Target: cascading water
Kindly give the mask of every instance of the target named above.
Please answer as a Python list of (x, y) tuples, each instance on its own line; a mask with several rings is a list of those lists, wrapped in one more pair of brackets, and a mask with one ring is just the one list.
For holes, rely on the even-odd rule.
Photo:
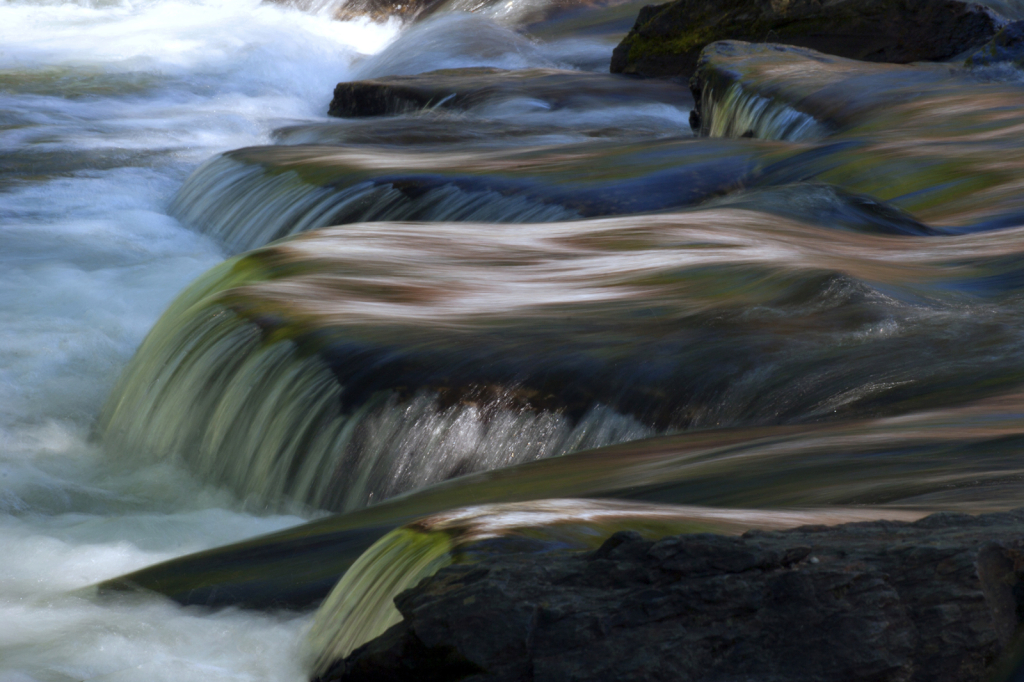
[(492, 468), (651, 435), (654, 430), (598, 404), (575, 423), (555, 412), (525, 410), (500, 395), (481, 405), (458, 403), (447, 407), (434, 392), (421, 391), (407, 400), (392, 392), (380, 392), (347, 413), (340, 408), (344, 387), (320, 358), (305, 355), (292, 341), (264, 342), (259, 326), (243, 321), (218, 306), (191, 319), (172, 318), (159, 325), (125, 376), (125, 385), (114, 392), (116, 401), (103, 414), (104, 439), (113, 448), (136, 458), (141, 453), (182, 460), (205, 479), (228, 486), (258, 506), (290, 500), (321, 509), (348, 510), (463, 473)]
[(747, 91), (741, 83), (731, 83), (720, 93), (711, 88), (705, 90), (702, 97), (702, 131), (713, 137), (747, 137), (770, 140), (779, 140), (799, 142), (825, 138), (830, 131), (827, 125), (785, 103)]
[[(309, 638), (309, 651), (314, 659), (313, 675), (319, 677), (328, 672), (330, 665), (402, 620), (394, 604), (395, 597), (448, 564), (477, 562), (483, 557), (511, 553), (541, 554), (597, 549), (606, 538), (620, 530), (632, 530), (652, 539), (685, 532), (732, 532), (755, 515), (738, 510), (707, 510), (674, 506), (644, 505), (619, 502), (550, 499), (528, 504), (513, 504), (472, 507), (426, 517), (391, 532), (368, 549), (350, 568), (318, 610)], [(787, 512), (758, 515), (757, 524), (764, 528), (783, 528), (822, 518), (815, 513)], [(910, 520), (917, 517), (915, 513), (899, 515)]]
[(149, 600), (102, 607), (73, 592), (97, 579), (181, 554), (301, 522), (300, 517), (245, 514), (238, 502), (170, 464), (113, 463), (87, 438), (98, 409), (124, 364), (175, 293), (223, 257), (218, 247), (166, 216), (166, 205), (188, 174), (202, 161), (228, 149), (269, 142), (269, 131), (283, 123), (321, 120), (333, 84), (347, 75), (355, 56), (379, 50), (399, 27), (336, 22), (247, 0), (210, 3), (159, 1), (148, 2), (11, 2), (0, 7), (0, 232), (3, 261), (0, 346), (0, 542), (0, 678), (6, 682), (36, 680), (155, 680), (302, 679), (297, 653), (304, 622), (291, 617), (228, 613), (210, 618)]
[(203, 232), (220, 241), (233, 253), (257, 247), (280, 238), (319, 227), (372, 220), (408, 220), (502, 222), (522, 223), (567, 220), (580, 217), (575, 210), (518, 196), (506, 196), (494, 191), (465, 191), (450, 183), (412, 195), (389, 182), (357, 181), (347, 187), (321, 186), (305, 181), (294, 171), (270, 174), (258, 165), (247, 165), (233, 161), (230, 156), (221, 156), (209, 162), (186, 181), (172, 204), (171, 212), (185, 224), (199, 227)]
[[(957, 253), (962, 243), (906, 242), (899, 248), (883, 236), (848, 234), (845, 238), (793, 222), (762, 228), (760, 214), (721, 208), (682, 214), (517, 226), (479, 226), (471, 244), (459, 239), (468, 226), (376, 223), (314, 231), (239, 257), (218, 267), (186, 291), (151, 332), (115, 389), (99, 423), (104, 442), (129, 457), (180, 458), (202, 475), (261, 505), (288, 500), (325, 509), (349, 510), (458, 475), (684, 429), (796, 422), (874, 414), (879, 408), (906, 409), (944, 400), (944, 386), (973, 376), (978, 396), (1020, 380), (1019, 326), (982, 304), (967, 321), (944, 310), (944, 253)], [(941, 350), (950, 334), (974, 341), (971, 350)], [(860, 277), (885, 284), (885, 296)], [(907, 257), (917, 259), (916, 271), (902, 264)], [(842, 367), (830, 359), (842, 347)]]
[[(582, 505), (592, 505), (582, 547), (620, 526), (651, 523), (650, 507), (630, 516), (623, 503), (566, 502), (546, 520), (543, 497), (608, 496), (673, 504), (825, 507), (805, 515), (737, 510), (726, 528), (707, 519), (726, 510), (667, 511), (718, 529), (1006, 507), (1020, 498), (1021, 234), (1013, 87), (928, 95), (943, 103), (941, 122), (908, 86), (884, 136), (877, 117), (853, 139), (758, 88), (707, 90), (703, 110), (714, 141), (690, 136), (687, 106), (627, 99), (557, 109), (541, 97), (517, 96), (455, 112), (439, 108), (378, 120), (330, 120), (325, 114), (337, 81), (467, 67), (606, 70), (611, 49), (625, 28), (615, 3), (596, 3), (592, 24), (554, 4), (515, 0), (469, 16), (453, 1), (419, 24), (330, 19), (337, 5), (299, 8), (246, 0), (18, 1), (0, 5), (0, 283), (0, 547), (0, 681), (303, 680), (311, 671), (304, 644), (311, 613), (190, 610), (148, 593), (98, 600), (91, 586), (127, 574), (182, 601), (269, 606), (313, 604), (360, 551), (394, 528), (454, 506), (516, 501), (516, 509), (475, 509), (477, 530), (507, 519), (515, 534), (543, 542)], [(318, 625), (317, 636), (353, 646), (391, 621), (393, 593), (452, 558), (454, 544), (408, 552), (408, 526), (366, 553), (326, 608), (359, 615)], [(274, 142), (326, 147), (363, 165), (292, 163)], [(226, 254), (307, 232), (219, 265)], [(311, 523), (312, 507), (357, 510)], [(382, 557), (399, 559), (391, 573), (379, 569)], [(682, 436), (627, 443), (677, 430)], [(298, 595), (269, 593), (284, 583)]]

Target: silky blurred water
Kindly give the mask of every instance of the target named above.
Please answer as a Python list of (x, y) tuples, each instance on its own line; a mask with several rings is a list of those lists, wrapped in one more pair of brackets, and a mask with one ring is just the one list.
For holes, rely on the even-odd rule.
[(395, 36), (398, 27), (338, 22), (250, 1), (160, 2), (8, 2), (0, 6), (0, 313), (0, 619), (0, 681), (300, 679), (300, 661), (295, 652), (305, 621), (289, 616), (229, 612), (208, 616), (149, 598), (100, 606), (74, 593), (77, 588), (167, 558), (297, 523), (303, 518), (246, 513), (243, 503), (195, 480), (173, 463), (134, 467), (121, 461), (114, 469), (89, 438), (94, 418), (122, 367), (173, 296), (192, 279), (224, 257), (219, 247), (166, 215), (168, 200), (199, 162), (226, 149), (266, 142), (279, 124), (322, 119), (333, 84), (349, 75), (357, 57), (378, 51)]
[[(308, 674), (307, 614), (183, 608), (156, 596), (134, 595), (98, 602), (83, 587), (166, 559), (300, 524), (316, 512), (235, 495), (160, 451), (105, 452), (93, 432), (102, 406), (136, 349), (178, 292), (227, 256), (224, 244), (171, 217), (171, 201), (196, 167), (228, 150), (269, 144), (396, 143), (388, 131), (430, 142), (433, 134), (469, 140), (478, 148), (547, 144), (569, 180), (585, 165), (600, 179), (624, 177), (601, 167), (632, 166), (560, 147), (603, 137), (678, 137), (675, 149), (689, 144), (688, 108), (653, 102), (559, 112), (530, 96), (480, 107), (470, 115), (403, 116), (382, 127), (328, 120), (326, 110), (337, 81), (469, 66), (604, 70), (616, 36), (565, 20), (536, 30), (547, 42), (516, 29), (532, 3), (507, 3), (479, 13), (443, 12), (415, 25), (331, 20), (336, 7), (326, 2), (305, 10), (247, 0), (38, 0), (0, 4), (0, 549), (0, 682), (298, 680)], [(914, 219), (817, 186), (734, 197), (739, 209), (760, 207), (779, 220), (735, 211), (663, 217), (643, 227), (609, 223), (608, 229), (531, 225), (491, 244), (489, 254), (455, 222), (437, 226), (428, 245), (410, 227), (367, 228), (363, 253), (341, 237), (324, 247), (355, 280), (337, 309), (376, 332), (404, 317), (409, 327), (399, 338), (418, 343), (417, 329), (439, 321), (462, 330), (507, 316), (509, 331), (488, 327), (498, 355), (534, 357), (531, 342), (551, 351), (553, 365), (578, 358), (566, 337), (597, 359), (616, 343), (626, 361), (611, 364), (652, 405), (691, 380), (695, 409), (663, 419), (674, 429), (884, 415), (891, 405), (908, 410), (989, 395), (1021, 383), (1018, 233), (964, 236), (933, 249), (926, 236), (903, 244), (894, 239)], [(443, 472), (414, 457), (423, 450), (472, 458), (484, 419), (496, 424), (490, 467), (556, 451), (547, 433), (621, 428), (621, 434), (573, 440), (580, 447), (647, 436), (659, 430), (625, 413), (635, 395), (621, 389), (622, 415), (598, 402), (572, 424), (559, 405), (532, 431), (520, 425), (559, 390), (525, 397), (484, 377), (482, 393), (444, 397), (406, 381), (380, 412), (369, 416), (362, 450), (375, 453), (362, 478), (400, 479), (374, 464), (389, 461), (409, 482), (422, 483), (473, 469), (456, 461)], [(533, 221), (578, 218), (576, 208), (520, 206), (519, 198), (487, 189), (488, 215), (452, 212), (456, 219), (496, 220), (513, 210)], [(395, 154), (393, 164), (462, 167), (469, 157), (433, 140), (447, 155)], [(846, 502), (844, 495), (807, 496), (819, 479), (806, 475), (782, 501)], [(707, 487), (709, 503), (745, 504), (748, 488)], [(261, 223), (288, 207), (270, 195), (249, 207)], [(639, 153), (657, 170), (675, 167), (659, 142)], [(704, 156), (746, 158), (740, 146), (700, 147)], [(552, 240), (545, 253), (529, 254), (522, 240)], [(361, 153), (367, 167), (385, 165), (380, 148)], [(844, 219), (870, 236), (831, 232)], [(483, 403), (489, 394), (506, 396), (505, 413)], [(587, 472), (553, 474), (552, 487)], [(444, 295), (430, 311), (430, 287)], [(493, 279), (504, 269), (520, 275)], [(760, 100), (746, 107), (761, 115)]]
[[(94, 421), (117, 376), (160, 314), (182, 288), (225, 256), (221, 246), (167, 215), (172, 196), (198, 164), (226, 150), (269, 143), (276, 128), (324, 123), (333, 85), (342, 80), (461, 66), (572, 68), (605, 63), (611, 44), (606, 36), (541, 43), (513, 31), (501, 18), (449, 13), (405, 31), (397, 22), (333, 21), (329, 5), (305, 11), (248, 0), (106, 0), (71, 2), (39, 0), (0, 5), (0, 311), (0, 548), (0, 681), (127, 680), (294, 680), (304, 676), (299, 644), (308, 619), (290, 614), (204, 613), (178, 607), (154, 597), (98, 605), (76, 589), (172, 557), (297, 524), (309, 516), (274, 515), (199, 480), (174, 461), (155, 462), (144, 453), (112, 461), (91, 438)], [(683, 122), (684, 111), (653, 114)]]

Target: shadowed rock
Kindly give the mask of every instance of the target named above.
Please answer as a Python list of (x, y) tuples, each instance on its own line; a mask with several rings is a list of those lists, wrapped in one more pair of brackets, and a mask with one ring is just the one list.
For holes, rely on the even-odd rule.
[(1003, 62), (1011, 62), (1018, 66), (1024, 63), (1024, 21), (1016, 21), (1005, 26), (986, 44), (967, 58), (966, 66), (983, 66)]
[(664, 82), (646, 82), (610, 75), (548, 69), (506, 70), (479, 67), (440, 70), (414, 76), (391, 76), (370, 80), (338, 83), (328, 113), (337, 117), (357, 117), (396, 114), (428, 108), (464, 109), (485, 104), (498, 104), (513, 99), (529, 98), (539, 106), (556, 109), (590, 106), (636, 105), (646, 103), (664, 103), (687, 109), (693, 105), (690, 95), (684, 87)]
[(991, 39), (1004, 20), (987, 8), (954, 0), (907, 0), (900, 2), (885, 0), (835, 0), (824, 2), (809, 0), (776, 1), (766, 0), (677, 0), (668, 4), (647, 6), (641, 11), (633, 28), (613, 52), (611, 72), (648, 76), (689, 76), (696, 67), (698, 56), (702, 48), (712, 42), (727, 39), (776, 42), (806, 47), (837, 55), (866, 61), (904, 63), (916, 61), (947, 59)]
[(831, 527), (810, 526), (787, 531), (751, 531), (738, 539), (706, 534), (674, 536), (653, 542), (629, 532), (616, 533), (597, 552), (571, 556), (521, 554), (490, 558), (473, 565), (447, 567), (395, 599), (404, 620), (336, 665), (319, 680), (409, 680), (466, 678), (474, 681), (551, 680), (754, 680), (776, 682), (813, 680), (965, 682), (983, 679), (1021, 622), (1024, 557), (1024, 510), (983, 516), (938, 513), (913, 523), (879, 521)]

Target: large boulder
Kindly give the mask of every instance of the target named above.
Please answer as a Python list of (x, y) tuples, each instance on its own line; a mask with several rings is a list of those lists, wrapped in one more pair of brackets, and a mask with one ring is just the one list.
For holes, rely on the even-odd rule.
[(645, 7), (640, 13), (633, 28), (614, 50), (611, 65), (611, 72), (653, 77), (690, 75), (696, 67), (698, 55), (703, 47), (716, 40), (735, 39), (755, 42), (770, 41), (812, 48), (826, 53), (867, 61), (902, 63), (947, 59), (988, 41), (1005, 21), (988, 8), (955, 0), (753, 0), (676, 0), (670, 3)]
[(985, 679), (1019, 626), (1024, 605), (1024, 510), (976, 517), (960, 514), (937, 514), (913, 523), (886, 521), (747, 533), (741, 539), (705, 534), (675, 536), (652, 542), (632, 532), (617, 532), (597, 552), (566, 556), (515, 554), (443, 569), (394, 600), (404, 620), (334, 665), (320, 680), (466, 680), (489, 681), (635, 680), (800, 682), (814, 680), (893, 682), (965, 682)]

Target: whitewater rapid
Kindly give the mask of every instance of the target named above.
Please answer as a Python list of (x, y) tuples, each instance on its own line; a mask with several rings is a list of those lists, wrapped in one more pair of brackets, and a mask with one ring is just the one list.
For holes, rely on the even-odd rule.
[(120, 370), (169, 302), (187, 283), (225, 257), (219, 247), (166, 215), (170, 198), (197, 164), (224, 150), (270, 142), (270, 132), (281, 125), (323, 120), (332, 89), (397, 37), (399, 26), (339, 21), (251, 0), (42, 2), (0, 4), (0, 461), (0, 681), (127, 680), (298, 680), (304, 677), (300, 644), (308, 617), (229, 611), (213, 614), (180, 608), (154, 597), (99, 604), (75, 592), (78, 588), (164, 559), (292, 525), (305, 517), (263, 514), (222, 491), (203, 486), (174, 464), (112, 463), (89, 438), (93, 422)]

